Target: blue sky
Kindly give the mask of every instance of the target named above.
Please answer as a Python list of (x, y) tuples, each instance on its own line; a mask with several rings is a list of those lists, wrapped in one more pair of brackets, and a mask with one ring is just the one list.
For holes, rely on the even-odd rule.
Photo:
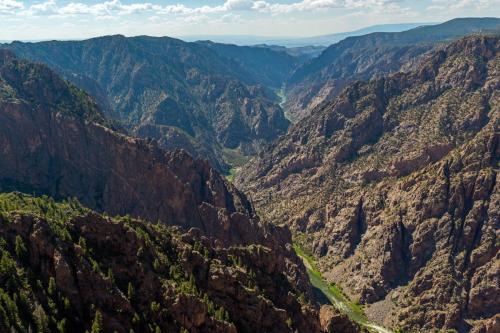
[(500, 0), (244, 0), (190, 0), (186, 1), (164, 0), (139, 1), (135, 0), (44, 0), (38, 1), (0, 0), (0, 40), (77, 39), (109, 34), (171, 36), (200, 35), (249, 35), (272, 36), (311, 36), (352, 30), (375, 24), (417, 22), (441, 22), (455, 17), (484, 16), (500, 16)]

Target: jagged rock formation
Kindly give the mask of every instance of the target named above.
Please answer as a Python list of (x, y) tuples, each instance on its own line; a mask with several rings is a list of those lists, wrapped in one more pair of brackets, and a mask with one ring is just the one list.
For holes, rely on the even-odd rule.
[(495, 30), (500, 30), (500, 18), (464, 18), (449, 21), (442, 24), (419, 27), (407, 31), (394, 33), (374, 33), (356, 37), (350, 37), (329, 47), (318, 57), (298, 68), (288, 81), (287, 88), (287, 101), (285, 108), (296, 118), (300, 118), (306, 115), (317, 106), (334, 98), (349, 84), (358, 80), (367, 80), (378, 75), (411, 70), (415, 65), (419, 56), (423, 56), (430, 50), (452, 39), (482, 31)]
[(128, 218), (110, 218), (99, 215), (81, 206), (75, 201), (59, 203), (47, 198), (36, 198), (16, 193), (0, 195), (0, 328), (2, 332), (35, 330), (46, 332), (85, 332), (99, 326), (102, 332), (233, 332), (291, 332), (296, 329), (309, 332), (318, 332), (318, 325), (307, 316), (315, 317), (314, 309), (298, 302), (297, 297), (301, 292), (288, 282), (283, 274), (285, 262), (270, 254), (268, 248), (257, 245), (224, 248), (216, 247), (195, 228), (186, 233), (161, 224), (153, 224)]
[[(222, 231), (235, 238), (240, 232), (213, 227), (220, 208), (226, 211), (226, 215), (242, 214), (253, 218), (254, 214), (247, 199), (219, 176), (206, 162), (193, 159), (182, 151), (166, 152), (147, 141), (129, 138), (91, 120), (103, 117), (90, 98), (58, 77), (45, 66), (37, 66), (17, 60), (4, 62), (0, 70), (2, 89), (7, 95), (2, 98), (0, 140), (2, 144), (2, 152), (0, 189), (4, 191), (21, 190), (28, 193), (46, 194), (58, 199), (75, 196), (85, 205), (94, 209), (120, 215), (128, 214), (152, 221), (164, 219), (188, 227), (197, 227), (208, 233), (210, 229)], [(74, 93), (82, 99), (75, 101)], [(226, 238), (219, 233), (220, 239)]]
[[(206, 46), (200, 43), (188, 43), (170, 38), (108, 36), (83, 41), (24, 43), (16, 42), (3, 46), (14, 51), (18, 56), (45, 63), (76, 85), (94, 96), (107, 115), (122, 122), (135, 135), (156, 139), (166, 148), (184, 148), (196, 156), (207, 158), (219, 171), (227, 171), (228, 163), (224, 149), (238, 149), (242, 155), (254, 153), (262, 143), (268, 142), (285, 133), (289, 124), (278, 104), (276, 94), (262, 85), (271, 87), (287, 75), (295, 66), (294, 58), (285, 53), (257, 48), (249, 48), (251, 52), (229, 52), (222, 46)], [(281, 60), (281, 66), (273, 66), (273, 71), (258, 68), (255, 62), (261, 63), (270, 58), (275, 63)], [(255, 56), (253, 62), (249, 61), (250, 56)]]
[(348, 333), (367, 332), (363, 329), (356, 324), (352, 322), (348, 319), (347, 315), (340, 313), (338, 309), (330, 305), (323, 305), (320, 310), (320, 321), (323, 331), (329, 333), (335, 333), (337, 332)]
[(500, 217), (497, 175), (499, 158), (500, 72), (500, 37), (479, 36), (462, 39), (432, 54), (413, 71), (349, 85), (335, 100), (316, 109), (277, 143), (248, 164), (236, 181), (253, 196), (256, 205), (265, 217), (278, 223), (288, 222), (296, 233), (303, 233), (304, 245), (317, 256), (327, 278), (339, 284), (354, 298), (373, 307), (385, 306), (393, 311), (382, 311), (386, 325), (399, 325), (410, 331), (425, 331), (453, 329), (463, 332), (473, 329), (479, 333), (495, 325), (500, 308), (498, 233)]
[[(43, 283), (29, 296), (31, 304), (41, 303), (40, 315), (53, 307), (42, 291), (52, 276), (65, 297), (81, 304), (81, 308), (71, 308), (68, 324), (83, 330), (88, 328), (88, 319), (96, 314), (94, 306), (102, 305), (103, 323), (113, 331), (128, 332), (129, 326), (143, 330), (145, 323), (136, 324), (130, 314), (141, 312), (162, 329), (183, 326), (193, 332), (236, 332), (252, 332), (255, 326), (261, 331), (280, 332), (297, 330), (303, 332), (319, 332), (318, 312), (311, 305), (312, 294), (304, 266), (291, 247), (291, 236), (288, 229), (267, 224), (258, 218), (246, 197), (228, 183), (204, 161), (193, 159), (183, 151), (165, 152), (149, 141), (131, 138), (112, 130), (91, 98), (56, 75), (45, 66), (18, 60), (8, 50), (0, 53), (0, 192), (19, 191), (49, 196), (58, 200), (73, 196), (88, 208), (111, 215), (126, 215), (159, 224), (155, 226), (137, 222), (124, 223), (91, 213), (66, 216), (63, 210), (49, 216), (45, 208), (40, 208), (42, 216), (18, 214), (6, 207), (7, 217), (3, 217), (1, 235), (8, 241), (5, 250), (12, 254), (12, 243), (18, 235), (28, 249), (29, 262), (18, 258), (14, 265), (34, 272)], [(208, 294), (214, 303), (225, 308), (235, 326), (225, 324), (207, 315), (206, 306), (198, 299), (180, 294), (162, 282), (174, 273), (150, 268), (157, 253), (162, 266), (162, 253), (183, 265), (183, 272), (194, 277), (196, 286)], [(87, 257), (82, 258), (84, 265), (77, 268), (75, 258), (80, 250), (74, 245), (77, 235), (83, 235), (100, 265), (111, 269), (117, 285), (90, 270)], [(145, 289), (140, 304), (130, 304), (124, 296), (124, 282), (131, 278), (135, 289), (143, 283)], [(167, 239), (172, 232), (162, 225), (180, 226), (184, 230), (194, 229), (178, 243)], [(208, 259), (192, 251), (188, 244), (196, 247), (201, 242), (203, 251), (214, 255)], [(152, 295), (161, 306), (142, 303)], [(59, 221), (59, 227), (51, 226), (49, 219), (55, 214)], [(136, 255), (142, 247), (144, 258), (135, 263)], [(231, 257), (238, 261), (239, 268), (227, 264)], [(129, 225), (139, 225), (143, 232), (131, 231)], [(62, 299), (54, 298), (58, 315)], [(9, 317), (10, 326), (18, 320), (14, 317)], [(166, 307), (168, 315), (156, 312)], [(59, 278), (69, 281), (67, 287)], [(58, 322), (63, 319), (54, 314)], [(75, 290), (73, 281), (79, 285)]]

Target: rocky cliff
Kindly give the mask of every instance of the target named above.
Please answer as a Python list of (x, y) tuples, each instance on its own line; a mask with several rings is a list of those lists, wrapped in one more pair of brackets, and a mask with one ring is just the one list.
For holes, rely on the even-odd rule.
[(499, 262), (498, 251), (499, 195), (497, 177), (499, 153), (500, 59), (498, 55), (500, 38), (483, 36), (463, 39), (433, 53), (412, 71), (351, 84), (334, 100), (316, 109), (276, 144), (250, 163), (237, 179), (240, 186), (250, 192), (258, 209), (265, 217), (278, 223), (287, 222), (304, 245), (317, 256), (324, 274), (332, 281), (341, 285), (350, 296), (367, 305), (367, 312), (386, 325), (400, 326), (409, 331), (428, 331), (454, 329), (460, 331), (494, 332), (498, 328), (499, 294)]
[[(232, 162), (225, 153), (226, 149), (238, 150), (241, 155), (253, 154), (262, 143), (268, 142), (285, 133), (289, 124), (283, 113), (273, 92), (269, 89), (295, 66), (294, 58), (285, 53), (250, 47), (250, 55), (238, 50), (230, 52), (215, 44), (210, 47), (199, 43), (189, 43), (170, 38), (107, 36), (83, 41), (24, 43), (16, 42), (2, 46), (13, 50), (18, 56), (46, 64), (73, 83), (94, 96), (108, 117), (118, 120), (135, 135), (156, 139), (166, 148), (185, 148), (193, 154), (206, 158), (220, 171), (226, 171)], [(273, 71), (259, 69), (258, 63), (265, 63), (265, 59), (282, 60), (279, 66), (273, 66)]]
[[(15, 280), (15, 284), (5, 290), (3, 324), (21, 330), (29, 324), (47, 325), (53, 330), (64, 318), (68, 327), (83, 331), (89, 328), (90, 318), (102, 322), (106, 331), (128, 332), (129, 328), (145, 331), (187, 329), (191, 332), (252, 332), (255, 327), (262, 331), (275, 332), (292, 331), (319, 332), (319, 314), (312, 304), (312, 294), (304, 266), (292, 250), (290, 231), (260, 221), (245, 196), (228, 183), (204, 161), (194, 159), (182, 151), (165, 152), (152, 142), (131, 138), (112, 130), (93, 100), (86, 94), (60, 78), (45, 66), (18, 60), (8, 50), (0, 52), (0, 192), (18, 191), (38, 195), (46, 195), (58, 201), (71, 197), (93, 210), (113, 216), (126, 214), (126, 219), (113, 219), (79, 208), (57, 206), (53, 201), (28, 204), (28, 212), (17, 211), (33, 200), (17, 195), (3, 206), (1, 229), (3, 252), (10, 270), (2, 275), (2, 281)], [(128, 280), (138, 295), (132, 301), (126, 298)], [(75, 244), (82, 236), (89, 252)], [(11, 254), (19, 246), (25, 248), (23, 256)], [(12, 301), (20, 308), (18, 317), (12, 307)], [(180, 227), (182, 231), (174, 232), (167, 225)], [(111, 272), (105, 278), (99, 267)], [(186, 282), (191, 289), (186, 293), (182, 292)], [(26, 288), (26, 294), (18, 290), (20, 285)], [(206, 293), (209, 300), (201, 300)]]

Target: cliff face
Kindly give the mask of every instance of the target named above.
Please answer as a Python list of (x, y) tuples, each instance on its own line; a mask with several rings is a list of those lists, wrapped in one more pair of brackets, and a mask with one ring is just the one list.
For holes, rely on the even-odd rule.
[[(199, 43), (189, 43), (169, 38), (108, 36), (83, 41), (71, 42), (15, 43), (4, 46), (15, 52), (18, 56), (45, 63), (67, 79), (94, 96), (106, 115), (122, 122), (133, 134), (156, 139), (167, 148), (185, 148), (199, 156), (206, 158), (220, 171), (227, 171), (229, 161), (223, 149), (239, 149), (242, 154), (254, 153), (259, 146), (285, 133), (289, 124), (282, 111), (273, 92), (264, 87), (270, 79), (257, 70), (257, 65), (247, 62), (248, 55), (232, 54), (233, 58), (226, 57)], [(293, 59), (285, 53), (258, 49), (257, 60), (270, 55), (272, 60), (283, 59), (283, 65), (274, 69), (283, 76), (282, 69), (288, 65), (293, 68)]]
[(471, 37), (459, 41), (431, 55), (413, 71), (350, 85), (335, 100), (316, 109), (275, 145), (250, 163), (237, 180), (241, 187), (251, 192), (257, 206), (266, 218), (275, 221), (287, 221), (306, 246), (317, 255), (326, 276), (344, 287), (351, 296), (369, 305), (366, 311), (385, 323), (399, 325), (408, 330), (456, 329), (461, 332), (495, 327), (500, 304), (493, 295), (498, 295), (499, 265), (497, 234), (499, 218), (497, 173), (499, 152), (498, 144), (500, 68), (498, 53), (500, 42), (499, 37)]
[[(144, 222), (140, 223), (161, 250), (166, 251), (162, 237), (171, 232), (162, 225), (178, 225), (184, 230), (194, 228), (175, 250), (184, 269), (184, 276), (194, 275), (196, 285), (207, 293), (214, 302), (229, 312), (235, 326), (227, 325), (206, 315), (206, 307), (200, 301), (175, 292), (171, 297), (162, 281), (170, 275), (157, 276), (150, 270), (154, 257), (147, 257), (151, 244), (142, 245), (124, 224), (92, 213), (66, 219), (64, 212), (56, 213), (63, 218), (64, 228), (71, 234), (82, 234), (98, 256), (110, 267), (117, 281), (124, 281), (138, 274), (132, 285), (146, 283), (143, 299), (164, 296), (160, 309), (164, 306), (170, 315), (163, 319), (151, 305), (151, 315), (160, 329), (181, 326), (196, 332), (235, 332), (234, 327), (243, 332), (252, 332), (251, 327), (258, 324), (263, 331), (278, 332), (297, 330), (315, 332), (319, 330), (318, 312), (308, 303), (312, 295), (304, 266), (292, 251), (290, 231), (260, 221), (246, 197), (228, 183), (204, 161), (193, 159), (183, 151), (165, 152), (151, 142), (131, 138), (112, 130), (91, 98), (54, 74), (45, 66), (18, 60), (9, 52), (1, 51), (0, 59), (0, 192), (20, 191), (39, 195), (43, 194), (59, 200), (69, 197), (76, 198), (86, 207), (112, 215), (127, 215), (153, 223), (158, 222), (158, 230)], [(130, 327), (146, 327), (123, 319), (143, 311), (150, 304), (130, 305), (123, 297), (123, 284), (117, 290), (107, 281), (87, 270), (88, 265), (78, 268), (72, 260), (69, 268), (64, 268), (68, 284), (63, 294), (67, 298), (77, 297), (81, 307), (78, 314), (70, 312), (73, 328), (82, 320), (88, 325), (89, 316), (96, 314), (91, 304), (101, 304), (104, 326), (124, 332)], [(15, 263), (33, 271), (45, 283), (57, 273), (58, 256), (74, 258), (76, 250), (70, 239), (44, 231), (47, 223), (32, 215), (17, 217), (11, 209), (6, 209), (8, 221), (17, 221), (12, 225), (3, 220), (2, 233), (11, 245), (15, 236), (20, 236), (28, 248), (31, 261)], [(215, 253), (211, 260), (184, 250), (187, 244), (203, 243), (209, 253)], [(233, 259), (248, 265), (249, 271), (242, 272), (235, 266), (227, 269), (225, 262)], [(142, 247), (146, 257), (129, 266), (132, 259)], [(65, 289), (65, 281), (60, 285), (56, 274), (56, 286)], [(33, 298), (34, 305), (40, 296), (37, 291)], [(72, 282), (84, 289), (73, 288)], [(124, 235), (131, 236), (130, 245)], [(220, 267), (212, 259), (222, 261)]]
[(46, 332), (83, 332), (91, 329), (95, 332), (223, 332), (291, 332), (296, 329), (309, 332), (319, 332), (317, 322), (308, 318), (316, 315), (314, 309), (296, 301), (301, 291), (289, 283), (285, 274), (285, 261), (273, 255), (268, 248), (258, 245), (221, 248), (212, 246), (209, 239), (201, 235), (199, 230), (193, 229), (186, 233), (160, 224), (153, 224), (128, 218), (114, 218), (104, 217), (84, 208), (74, 201), (57, 203), (47, 197), (35, 198), (18, 193), (0, 194), (0, 233), (1, 237), (0, 292), (0, 327), (2, 331), (35, 329)]
[(500, 20), (496, 18), (465, 18), (452, 20), (441, 24), (419, 27), (407, 31), (394, 33), (374, 33), (356, 37), (351, 37), (330, 46), (318, 57), (298, 68), (289, 79), (287, 85), (287, 101), (285, 108), (296, 118), (300, 118), (308, 114), (314, 108), (338, 96), (345, 87), (358, 80), (368, 80), (377, 75), (385, 75), (392, 73), (411, 70), (420, 57), (422, 57), (431, 50), (460, 37), (484, 31), (500, 29)]

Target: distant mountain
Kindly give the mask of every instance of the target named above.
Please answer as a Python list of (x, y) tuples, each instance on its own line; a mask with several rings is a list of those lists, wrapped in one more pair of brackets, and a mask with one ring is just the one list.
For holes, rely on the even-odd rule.
[(215, 43), (211, 41), (198, 41), (197, 43), (211, 49), (221, 56), (236, 62), (249, 73), (254, 77), (257, 82), (271, 88), (280, 88), (300, 63), (298, 56), (293, 56), (284, 49), (249, 46), (240, 46), (228, 44)]
[(79, 87), (93, 95), (107, 115), (122, 122), (135, 135), (157, 139), (166, 149), (183, 148), (195, 156), (207, 158), (219, 171), (227, 171), (233, 161), (227, 156), (254, 154), (261, 145), (285, 133), (289, 123), (278, 104), (279, 100), (274, 92), (298, 64), (298, 59), (286, 53), (260, 48), (240, 48), (233, 46), (208, 43), (188, 43), (170, 38), (108, 36), (82, 41), (26, 43), (16, 42), (4, 45), (21, 57), (45, 63)]
[(314, 46), (292, 47), (288, 48), (283, 46), (275, 45), (262, 44), (258, 44), (253, 46), (255, 47), (268, 48), (275, 51), (285, 52), (292, 56), (297, 57), (301, 63), (316, 57), (320, 55), (327, 47), (321, 46)]
[(357, 37), (350, 37), (329, 47), (318, 57), (311, 60), (296, 70), (287, 82), (287, 103), (284, 108), (296, 118), (300, 118), (322, 102), (330, 100), (341, 92), (344, 87), (353, 81), (369, 79), (375, 75), (380, 75), (405, 70), (411, 65), (410, 60), (417, 63), (419, 57), (440, 44), (451, 41), (459, 37), (484, 31), (500, 30), (500, 18), (462, 18), (453, 20), (440, 24), (421, 27), (402, 32), (392, 33), (374, 33)]
[(327, 47), (348, 37), (359, 36), (377, 32), (400, 32), (415, 28), (432, 24), (433, 23), (406, 23), (404, 24), (388, 24), (371, 26), (353, 31), (311, 37), (303, 38), (299, 38), (280, 41), (273, 41), (273, 42), (290, 48), (308, 46), (312, 45), (315, 46), (322, 46)]
[(498, 183), (500, 106), (500, 34), (493, 36), (470, 36), (433, 51), (408, 71), (351, 83), (335, 98), (319, 106), (291, 128), (289, 132), (248, 164), (236, 178), (236, 184), (249, 193), (262, 216), (267, 220), (289, 225), (300, 243), (316, 257), (324, 276), (341, 286), (346, 293), (363, 304), (368, 316), (390, 327), (399, 327), (406, 332), (456, 331), (461, 332), (497, 332), (499, 327), (500, 301), (494, 295), (500, 295), (498, 268), (500, 264), (498, 234), (500, 226), (500, 187)]
[(192, 42), (202, 40), (210, 40), (214, 42), (221, 43), (241, 45), (255, 45), (260, 44), (277, 45), (292, 48), (312, 46), (321, 46), (326, 47), (350, 36), (357, 36), (375, 32), (398, 32), (429, 24), (430, 23), (405, 23), (403, 24), (384, 24), (371, 26), (353, 31), (325, 35), (306, 37), (280, 37), (264, 36), (242, 35), (201, 35), (181, 36), (180, 39)]
[(274, 226), (258, 218), (246, 197), (226, 181), (203, 160), (195, 160), (182, 151), (166, 152), (147, 140), (135, 139), (113, 131), (102, 119), (102, 114), (88, 95), (60, 78), (46, 66), (16, 59), (10, 51), (0, 50), (0, 254), (0, 331), (68, 331), (135, 332), (256, 332), (320, 332), (318, 315), (304, 266), (292, 250), (289, 229)]

